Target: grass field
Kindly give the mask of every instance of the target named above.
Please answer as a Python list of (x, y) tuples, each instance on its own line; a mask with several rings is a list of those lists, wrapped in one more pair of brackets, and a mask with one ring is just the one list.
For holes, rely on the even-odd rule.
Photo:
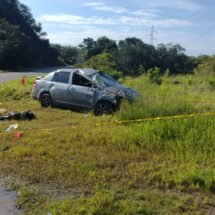
[[(24, 131), (23, 138), (15, 139), (12, 134), (0, 135), (0, 170), (2, 177), (7, 178), (10, 185), (18, 191), (17, 205), (27, 214), (48, 214), (59, 215), (63, 214), (96, 215), (140, 215), (163, 214), (215, 214), (215, 116), (198, 116), (189, 118), (154, 121), (146, 121), (142, 123), (133, 123), (118, 125), (112, 124), (118, 120), (130, 120), (143, 118), (195, 113), (215, 112), (215, 82), (213, 76), (186, 76), (164, 77), (162, 85), (157, 85), (150, 82), (147, 76), (136, 78), (126, 78), (120, 81), (138, 90), (143, 94), (143, 98), (132, 105), (123, 103), (120, 111), (112, 116), (95, 117), (92, 113), (78, 113), (67, 110), (41, 108), (38, 102), (31, 99), (30, 94), (33, 78), (28, 78), (26, 88), (20, 87), (20, 79), (0, 86), (0, 108), (19, 111), (30, 110), (34, 112), (38, 119), (31, 122), (19, 122), (19, 130)], [(7, 126), (16, 122), (0, 122), (0, 132), (4, 132)], [(103, 126), (93, 126), (100, 122)], [(43, 130), (51, 127), (53, 131)]]

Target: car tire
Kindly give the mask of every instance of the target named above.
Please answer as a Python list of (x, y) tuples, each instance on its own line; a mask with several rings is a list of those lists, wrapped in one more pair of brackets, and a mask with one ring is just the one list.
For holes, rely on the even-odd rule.
[(96, 105), (94, 110), (94, 114), (97, 116), (105, 115), (109, 115), (113, 113), (114, 112), (114, 108), (112, 104), (110, 102), (106, 101), (99, 101)]
[(43, 93), (40, 97), (40, 101), (41, 107), (47, 108), (48, 107), (52, 106), (52, 102), (51, 95), (48, 93)]

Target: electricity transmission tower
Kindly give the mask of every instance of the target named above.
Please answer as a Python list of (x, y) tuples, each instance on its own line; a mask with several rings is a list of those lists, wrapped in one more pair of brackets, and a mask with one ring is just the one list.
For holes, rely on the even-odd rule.
[(159, 33), (155, 30), (154, 26), (151, 27), (150, 40), (150, 44), (153, 45), (154, 45), (154, 42), (156, 39), (154, 36), (155, 33)]

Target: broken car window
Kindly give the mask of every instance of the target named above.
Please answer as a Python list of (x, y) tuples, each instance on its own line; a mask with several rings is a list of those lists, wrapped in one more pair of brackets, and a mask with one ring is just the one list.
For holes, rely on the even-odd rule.
[(72, 84), (74, 85), (86, 87), (92, 87), (92, 83), (87, 79), (80, 75), (76, 73), (74, 73), (73, 76)]
[(89, 76), (91, 79), (100, 85), (104, 87), (109, 87), (119, 85), (119, 83), (115, 80), (109, 76), (102, 72), (98, 72), (100, 73), (95, 73)]

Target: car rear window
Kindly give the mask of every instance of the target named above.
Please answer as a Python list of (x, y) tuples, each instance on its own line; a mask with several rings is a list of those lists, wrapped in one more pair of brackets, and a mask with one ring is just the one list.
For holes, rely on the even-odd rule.
[(57, 72), (59, 73), (55, 73), (53, 80), (55, 82), (63, 83), (68, 84), (69, 83), (70, 73), (71, 72)]
[(54, 75), (54, 72), (50, 73), (44, 77), (43, 78), (44, 80), (51, 81)]

